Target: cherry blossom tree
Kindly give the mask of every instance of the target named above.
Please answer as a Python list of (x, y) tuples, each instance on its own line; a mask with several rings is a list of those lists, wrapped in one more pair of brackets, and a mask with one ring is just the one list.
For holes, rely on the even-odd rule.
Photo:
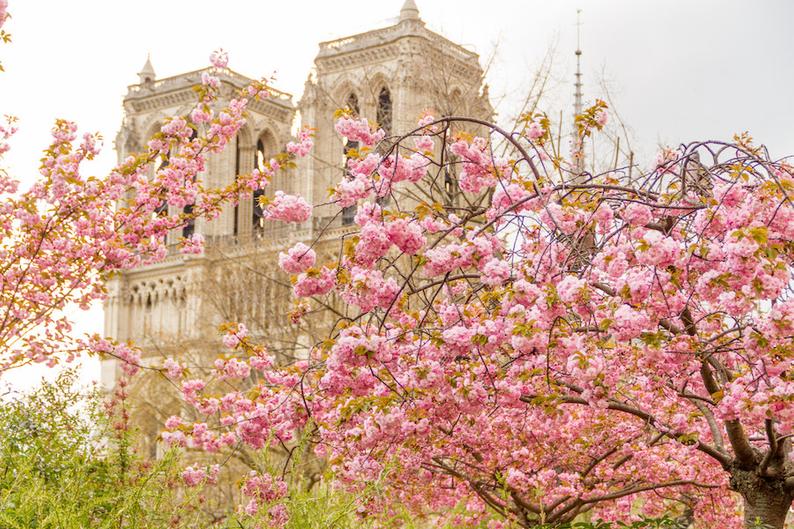
[[(442, 514), (454, 506), (457, 525), (523, 526), (565, 523), (588, 511), (603, 519), (677, 512), (700, 527), (783, 527), (794, 496), (792, 344), (794, 305), (791, 294), (794, 169), (742, 135), (731, 142), (697, 142), (662, 151), (651, 169), (613, 168), (594, 175), (580, 169), (586, 140), (607, 122), (606, 106), (600, 102), (577, 118), (571, 155), (565, 159), (544, 115), (526, 115), (525, 128), (513, 135), (488, 122), (466, 117), (423, 118), (414, 132), (391, 138), (366, 120), (341, 113), (337, 132), (360, 145), (330, 198), (340, 208), (357, 205), (356, 232), (344, 240), (336, 262), (319, 262), (310, 244), (286, 250), (281, 260), (304, 310), (338, 295), (347, 310), (307, 359), (278, 365), (265, 345), (250, 340), (242, 324), (228, 325), (224, 343), (232, 353), (217, 361), (215, 379), (226, 384), (259, 373), (258, 386), (215, 395), (213, 382), (191, 378), (175, 358), (164, 367), (168, 376), (180, 382), (184, 396), (208, 421), (188, 424), (178, 417), (168, 419), (164, 441), (219, 452), (241, 443), (258, 450), (276, 442), (289, 449), (299, 435), (308, 435), (340, 484), (355, 492), (379, 481), (389, 494), (361, 495), (359, 513), (388, 519), (401, 504), (418, 514)], [(24, 192), (7, 172), (0, 173), (0, 340), (3, 371), (28, 362), (49, 362), (86, 350), (117, 356), (131, 375), (140, 363), (133, 347), (98, 338), (74, 339), (66, 310), (102, 298), (104, 281), (119, 271), (163, 258), (166, 234), (196, 216), (215, 216), (242, 191), (263, 188), (277, 170), (309, 152), (312, 140), (308, 129), (265, 167), (221, 189), (205, 189), (200, 179), (207, 157), (222, 150), (242, 125), (247, 101), (267, 94), (265, 83), (255, 83), (223, 109), (218, 108), (216, 68), (226, 68), (226, 55), (216, 52), (203, 76), (196, 109), (167, 121), (142, 154), (127, 159), (105, 177), (84, 176), (82, 166), (99, 152), (99, 135), (78, 135), (75, 123), (57, 120), (35, 184)], [(243, 481), (244, 512), (277, 528), (287, 523), (286, 490), (282, 477), (255, 472)], [(268, 219), (301, 223), (311, 216), (311, 206), (302, 198), (277, 192), (267, 208)], [(189, 467), (183, 477), (188, 485), (211, 482), (216, 468)], [(2, 155), (16, 124), (11, 120), (0, 129)], [(200, 236), (182, 242), (184, 252), (201, 252)], [(167, 214), (164, 203), (180, 210), (191, 204), (190, 213)], [(510, 147), (503, 156), (493, 153), (497, 141)], [(7, 19), (5, 0), (0, 0), (0, 26)], [(479, 136), (456, 132), (470, 126)]]
[[(30, 362), (44, 362), (51, 365), (85, 351), (121, 357), (128, 372), (137, 370), (138, 352), (131, 346), (96, 337), (79, 339), (72, 332), (72, 308), (84, 309), (104, 295), (104, 282), (119, 271), (162, 259), (167, 253), (166, 234), (199, 217), (211, 218), (219, 214), (223, 206), (235, 201), (242, 190), (261, 189), (282, 165), (289, 165), (311, 147), (311, 131), (301, 131), (299, 139), (287, 145), (288, 151), (274, 158), (265, 171), (255, 171), (222, 188), (205, 187), (201, 179), (208, 157), (223, 150), (245, 122), (245, 107), (250, 100), (269, 96), (265, 81), (255, 82), (235, 96), (225, 108), (219, 103), (219, 80), (214, 74), (227, 66), (228, 57), (221, 50), (211, 55), (212, 66), (203, 71), (196, 105), (187, 115), (168, 118), (143, 153), (127, 158), (105, 177), (85, 176), (84, 164), (99, 153), (102, 138), (97, 134), (79, 134), (76, 123), (57, 119), (52, 130), (52, 142), (42, 157), (39, 177), (29, 189), (21, 190), (19, 180), (0, 167), (0, 363), (0, 373)], [(16, 120), (10, 117), (0, 128), (0, 157), (9, 150), (9, 141), (16, 129)], [(302, 205), (300, 199), (281, 195), (272, 209), (274, 218)], [(197, 233), (179, 243), (184, 253), (201, 253), (203, 239)], [(0, 28), (8, 17), (4, 0), (0, 2)]]
[[(490, 123), (466, 117), (424, 118), (411, 133), (388, 139), (374, 124), (341, 112), (337, 132), (361, 145), (330, 199), (341, 208), (357, 204), (356, 232), (344, 240), (336, 262), (319, 262), (311, 245), (300, 244), (282, 253), (281, 267), (293, 276), (295, 297), (323, 304), (338, 295), (348, 311), (307, 359), (278, 366), (264, 344), (255, 343), (240, 325), (229, 325), (224, 341), (231, 354), (217, 362), (215, 379), (230, 383), (257, 371), (262, 381), (254, 388), (217, 394), (209, 390), (213, 381), (190, 379), (177, 370), (186, 400), (204, 412), (207, 421), (188, 425), (174, 416), (163, 439), (174, 444), (221, 452), (242, 443), (253, 448), (293, 442), (298, 432), (308, 432), (319, 455), (328, 461), (336, 480), (354, 492), (376, 480), (390, 493), (361, 498), (360, 512), (389, 518), (398, 502), (418, 513), (441, 513), (465, 503), (467, 512), (454, 522), (475, 525), (494, 515), (490, 528), (565, 523), (586, 512), (601, 519), (677, 513), (697, 527), (783, 527), (794, 496), (794, 474), (790, 438), (794, 424), (791, 372), (794, 301), (791, 296), (794, 169), (742, 135), (730, 142), (697, 142), (663, 150), (650, 170), (619, 166), (594, 175), (578, 169), (585, 142), (607, 122), (606, 106), (600, 101), (578, 118), (570, 159), (563, 158), (544, 115), (527, 115), (523, 131), (511, 134)], [(256, 474), (246, 482), (247, 512), (277, 526), (285, 522), (278, 504), (286, 491)], [(280, 201), (275, 218), (300, 221), (307, 215), (302, 201)], [(510, 145), (505, 157), (493, 154), (496, 141)], [(450, 133), (466, 126), (485, 134)]]

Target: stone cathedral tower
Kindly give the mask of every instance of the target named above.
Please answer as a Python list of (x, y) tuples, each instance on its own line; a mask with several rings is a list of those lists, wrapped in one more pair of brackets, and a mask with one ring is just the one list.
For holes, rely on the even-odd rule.
[[(321, 43), (314, 70), (307, 81), (299, 105), (302, 120), (317, 128), (315, 157), (308, 166), (317, 204), (325, 201), (327, 188), (338, 182), (345, 149), (333, 126), (333, 111), (347, 106), (361, 115), (377, 123), (390, 135), (399, 135), (412, 130), (423, 111), (431, 110), (436, 116), (462, 114), (490, 117), (492, 112), (478, 59), (478, 55), (427, 29), (413, 0), (406, 0), (395, 25)], [(320, 215), (329, 213), (321, 210)]]
[[(477, 54), (427, 29), (413, 0), (406, 0), (396, 21), (390, 26), (322, 43), (298, 105), (289, 93), (275, 92), (274, 97), (248, 105), (248, 123), (227, 150), (211, 159), (203, 179), (211, 184), (223, 185), (283, 148), (294, 126), (298, 109), (301, 121), (316, 128), (314, 153), (290, 174), (278, 176), (268, 189), (302, 194), (313, 204), (327, 202), (327, 190), (342, 178), (346, 146), (333, 129), (333, 111), (346, 106), (395, 135), (411, 131), (423, 110), (432, 110), (435, 116), (465, 114), (487, 118), (493, 115)], [(330, 206), (315, 209), (312, 220), (300, 226), (272, 225), (263, 219), (253, 196), (242, 196), (238, 206), (227, 208), (219, 218), (183, 228), (182, 232), (169, 234), (168, 243), (176, 244), (180, 237), (195, 232), (205, 236), (206, 248), (203, 255), (188, 256), (173, 252), (163, 262), (126, 272), (111, 282), (105, 308), (105, 334), (120, 340), (132, 340), (146, 351), (147, 361), (160, 365), (164, 357), (192, 355), (188, 363), (208, 366), (221, 348), (215, 330), (222, 321), (243, 321), (255, 335), (264, 336), (285, 354), (299, 354), (329, 330), (332, 317), (320, 314), (297, 326), (289, 322), (290, 282), (276, 267), (278, 251), (296, 242), (315, 240), (322, 234), (317, 256), (333, 258), (338, 251), (341, 237), (355, 230), (352, 221), (354, 207), (335, 217)], [(191, 87), (200, 82), (201, 70), (158, 80), (148, 58), (137, 84), (130, 86), (124, 100), (125, 118), (115, 143), (120, 160), (142, 148), (165, 117), (188, 112), (195, 98)], [(145, 378), (137, 392), (136, 418), (154, 440), (163, 420), (179, 405), (162, 380)], [(227, 69), (216, 70), (226, 101), (251, 79)], [(103, 363), (103, 383), (112, 387), (119, 367), (110, 359)], [(156, 453), (154, 441), (149, 448)]]

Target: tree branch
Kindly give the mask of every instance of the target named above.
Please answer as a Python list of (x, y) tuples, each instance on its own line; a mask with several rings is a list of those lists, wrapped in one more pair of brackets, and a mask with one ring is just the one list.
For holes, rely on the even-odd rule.
[[(610, 399), (607, 408), (613, 410), (629, 414), (639, 418), (655, 428), (669, 438), (680, 443), (679, 438), (685, 434), (685, 432), (679, 432), (660, 425), (654, 416), (644, 411)], [(721, 464), (726, 470), (730, 465), (730, 458), (715, 448), (696, 439), (693, 443), (698, 450), (710, 456)], [(584, 405), (590, 405), (587, 401), (580, 397), (566, 396), (562, 396), (558, 398), (564, 403), (568, 403)], [(523, 395), (520, 400), (527, 403), (532, 403), (534, 396), (530, 395)]]

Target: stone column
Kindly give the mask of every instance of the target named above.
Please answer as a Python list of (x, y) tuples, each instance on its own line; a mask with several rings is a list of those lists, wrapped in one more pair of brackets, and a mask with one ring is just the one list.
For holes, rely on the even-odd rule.
[[(237, 209), (237, 223), (238, 229), (237, 234), (242, 239), (249, 238), (252, 231), (252, 218), (253, 210), (252, 193), (245, 192), (240, 195), (240, 200)], [(241, 145), (239, 151), (240, 155), (239, 170), (241, 174), (251, 173), (255, 166), (256, 145)]]

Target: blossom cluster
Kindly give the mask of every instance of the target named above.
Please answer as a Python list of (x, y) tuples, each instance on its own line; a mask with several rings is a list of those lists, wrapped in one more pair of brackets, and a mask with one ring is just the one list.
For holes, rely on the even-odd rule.
[[(135, 347), (98, 339), (74, 339), (69, 306), (85, 308), (105, 296), (105, 281), (117, 272), (161, 260), (167, 255), (166, 234), (194, 223), (198, 217), (214, 218), (256, 180), (257, 189), (265, 186), (280, 167), (271, 166), (267, 175), (243, 175), (226, 187), (210, 187), (200, 180), (210, 157), (220, 152), (233, 140), (245, 122), (247, 102), (266, 94), (267, 86), (258, 82), (222, 103), (216, 82), (212, 80), (215, 70), (207, 69), (205, 83), (197, 87), (198, 99), (191, 111), (166, 119), (141, 153), (129, 155), (103, 179), (83, 175), (83, 164), (97, 156), (103, 146), (99, 135), (79, 133), (76, 123), (57, 119), (52, 130), (52, 140), (41, 161), (39, 180), (20, 192), (19, 182), (5, 171), (0, 171), (0, 193), (4, 194), (0, 217), (3, 244), (0, 250), (5, 265), (1, 293), (0, 310), (4, 315), (0, 329), (5, 345), (0, 364), (4, 368), (29, 361), (54, 363), (70, 359), (85, 348), (102, 355), (117, 358), (126, 376), (133, 376), (142, 365)], [(269, 212), (273, 219), (307, 219), (311, 209), (300, 199), (279, 196)], [(305, 155), (311, 143), (311, 134), (301, 131), (294, 152), (285, 152), (280, 159), (289, 161)], [(187, 254), (202, 254), (204, 239), (199, 232), (181, 240), (181, 250)], [(7, 140), (16, 130), (15, 121), (10, 118), (0, 129), (0, 157), (8, 150)], [(229, 57), (221, 49), (210, 57), (215, 69), (225, 68)], [(2, 5), (0, 21), (5, 20), (5, 1)]]
[(275, 192), (275, 197), (265, 210), (265, 214), (268, 219), (286, 222), (294, 222), (298, 223), (306, 221), (310, 218), (312, 210), (311, 206), (300, 196), (291, 195), (285, 194), (283, 191), (279, 190)]
[(385, 132), (381, 129), (373, 130), (369, 122), (365, 118), (345, 117), (344, 116), (336, 121), (335, 126), (336, 131), (342, 136), (353, 142), (359, 142), (364, 146), (371, 146), (381, 141), (385, 136)]
[[(248, 356), (218, 360), (215, 375), (227, 382), (260, 372), (266, 383), (218, 398), (195, 380), (182, 380), (183, 395), (201, 414), (218, 413), (218, 432), (174, 422), (167, 433), (179, 443), (216, 449), (238, 442), (258, 450), (275, 438), (287, 442), (311, 421), (315, 453), (328, 461), (336, 479), (351, 492), (363, 492), (366, 483), (378, 480), (390, 493), (361, 500), (360, 509), (389, 516), (396, 501), (418, 514), (451, 513), (454, 506), (466, 506), (453, 520), (461, 526), (483, 526), (491, 510), (518, 523), (529, 513), (543, 512), (548, 521), (564, 523), (588, 508), (605, 520), (664, 513), (683, 501), (701, 526), (740, 527), (729, 483), (744, 439), (753, 439), (751, 453), (769, 453), (766, 470), (755, 456), (741, 463), (778, 480), (775, 448), (766, 441), (794, 434), (791, 337), (794, 333), (794, 305), (790, 298), (794, 209), (788, 195), (794, 187), (794, 168), (738, 146), (720, 148), (721, 160), (691, 183), (686, 161), (706, 147), (699, 143), (669, 152), (638, 181), (621, 180), (619, 171), (583, 182), (560, 179), (559, 174), (575, 163), (559, 163), (553, 172), (540, 153), (498, 158), (488, 138), (459, 136), (442, 146), (432, 120), (420, 124), (413, 139), (420, 152), (370, 151), (351, 159), (332, 196), (338, 207), (358, 206), (354, 221), (333, 264), (319, 265), (311, 244), (299, 243), (279, 255), (279, 267), (292, 276), (293, 292), (303, 307), (339, 307), (331, 335), (313, 348), (308, 358), (286, 363), (263, 357), (253, 340), (226, 337), (227, 346)], [(281, 496), (272, 479), (257, 475), (246, 485), (252, 514), (266, 511), (276, 525), (280, 515), (270, 511)], [(367, 146), (380, 140), (365, 120), (343, 116), (337, 123), (338, 133)], [(608, 123), (603, 106), (587, 112), (581, 139)], [(462, 195), (456, 202), (436, 180), (452, 173)], [(279, 211), (306, 208), (297, 198), (276, 193)], [(524, 142), (541, 138), (531, 127)]]

